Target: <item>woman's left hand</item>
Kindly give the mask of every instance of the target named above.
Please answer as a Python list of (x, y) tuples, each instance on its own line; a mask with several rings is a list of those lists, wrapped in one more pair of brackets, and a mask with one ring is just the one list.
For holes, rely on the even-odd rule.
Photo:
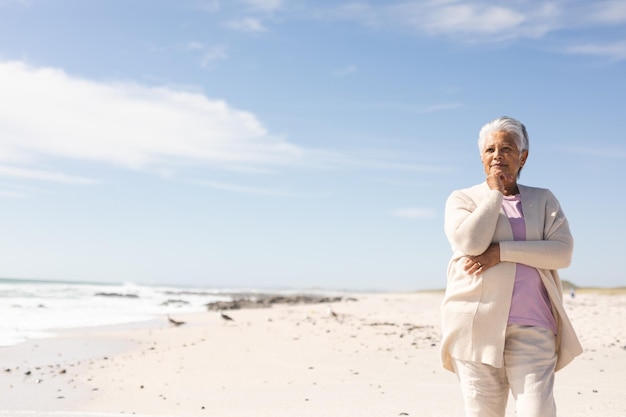
[(482, 273), (492, 266), (494, 266), (500, 262), (500, 252), (499, 243), (492, 243), (483, 254), (476, 256), (470, 256), (466, 257), (464, 268), (465, 271), (470, 274), (473, 275)]

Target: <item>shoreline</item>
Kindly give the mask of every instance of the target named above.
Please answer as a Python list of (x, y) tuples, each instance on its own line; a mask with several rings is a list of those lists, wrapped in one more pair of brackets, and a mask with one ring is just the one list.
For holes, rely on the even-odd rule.
[[(301, 305), (277, 304), (269, 308), (230, 310), (226, 312), (235, 320), (225, 322), (216, 311), (176, 315), (175, 320), (186, 322), (178, 326), (171, 325), (165, 317), (145, 323), (82, 329), (66, 329), (51, 338), (32, 340), (19, 345), (0, 348), (3, 369), (0, 387), (0, 416), (161, 416), (195, 417), (294, 416), (463, 416), (462, 401), (455, 376), (441, 368), (439, 361), (439, 308), (443, 291), (391, 293), (353, 293), (355, 300)], [(620, 387), (622, 376), (626, 370), (626, 335), (621, 325), (626, 317), (626, 296), (578, 292), (575, 299), (566, 299), (566, 306), (585, 348), (585, 353), (557, 374), (555, 392), (560, 413), (573, 417), (595, 415), (622, 417), (626, 402)], [(514, 416), (511, 400), (507, 416)]]

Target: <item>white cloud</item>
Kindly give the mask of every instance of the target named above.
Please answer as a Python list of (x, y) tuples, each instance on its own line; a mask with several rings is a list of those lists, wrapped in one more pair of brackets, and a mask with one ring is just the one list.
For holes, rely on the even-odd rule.
[[(434, 37), (442, 37), (468, 43), (489, 42), (496, 42), (526, 38), (536, 39), (563, 29), (580, 30), (593, 26), (609, 24), (620, 24), (626, 22), (626, 3), (622, 0), (607, 0), (595, 2), (580, 0), (569, 1), (565, 0), (536, 1), (522, 0), (506, 2), (490, 2), (486, 0), (404, 0), (381, 2), (359, 0), (326, 4), (304, 3), (290, 9), (290, 15), (306, 19), (346, 20), (379, 30), (408, 30)], [(275, 11), (279, 9), (287, 9), (288, 5), (276, 0), (243, 0), (248, 7), (247, 12)]]
[(223, 44), (219, 44), (211, 46), (208, 46), (201, 42), (197, 41), (188, 41), (182, 49), (191, 53), (196, 53), (201, 56), (200, 63), (203, 68), (211, 68), (216, 62), (228, 59), (229, 58), (228, 51), (228, 45)]
[(335, 6), (331, 9), (314, 11), (309, 14), (318, 18), (351, 20), (369, 27), (392, 29), (403, 28), (430, 36), (451, 38), (467, 42), (492, 42), (520, 38), (537, 38), (562, 27), (562, 22), (564, 11), (557, 2), (541, 2), (523, 1), (494, 3), (486, 1), (448, 0), (409, 0), (390, 2), (354, 2)]
[(566, 52), (574, 54), (592, 55), (604, 57), (617, 61), (626, 60), (626, 40), (622, 41), (618, 41), (610, 43), (590, 43), (572, 46), (566, 49)]
[(199, 5), (200, 9), (206, 12), (213, 13), (219, 11), (221, 8), (220, 1), (218, 0), (205, 0)]
[[(241, 165), (256, 166), (294, 163), (302, 155), (299, 148), (279, 138), (271, 136), (253, 114), (233, 108), (223, 101), (210, 99), (199, 93), (121, 83), (94, 82), (70, 76), (60, 70), (48, 68), (33, 68), (19, 62), (0, 63), (0, 162), (31, 165), (46, 158), (86, 160), (117, 165), (133, 169), (157, 169), (172, 168), (190, 164), (218, 166)], [(41, 171), (31, 171), (30, 177), (80, 183), (76, 178), (57, 176)], [(5, 175), (28, 177), (28, 172), (4, 167)]]
[(514, 8), (509, 5), (503, 6), (480, 2), (448, 0), (444, 1), (436, 0), (429, 1), (412, 1), (388, 7), (394, 19), (417, 30), (433, 36), (449, 36), (468, 41), (496, 41), (520, 37), (538, 37), (556, 28), (555, 19), (559, 12), (558, 8), (550, 4), (544, 5), (537, 3), (517, 3), (518, 8)]
[(591, 19), (601, 23), (617, 24), (626, 22), (626, 3), (622, 0), (612, 0), (610, 1), (599, 2), (593, 4), (594, 11), (591, 14)]
[(211, 47), (207, 47), (203, 48), (203, 52), (201, 64), (204, 68), (210, 67), (214, 62), (222, 60), (228, 59), (228, 45), (216, 45)]
[(244, 3), (251, 9), (255, 11), (268, 12), (272, 12), (277, 10), (282, 7), (282, 0), (244, 0)]
[(462, 103), (456, 102), (450, 102), (452, 103), (447, 103), (433, 104), (424, 108), (422, 111), (424, 113), (431, 113), (448, 110), (454, 109), (462, 107)]
[(411, 17), (428, 32), (436, 34), (444, 33), (467, 32), (476, 32), (490, 34), (497, 33), (520, 25), (524, 20), (524, 16), (521, 14), (512, 10), (497, 6), (479, 7), (473, 5), (461, 4), (456, 5), (451, 5), (431, 10), (428, 14), (428, 18), (423, 20), (418, 18), (419, 12)]
[(340, 19), (350, 20), (359, 22), (365, 26), (376, 27), (380, 26), (382, 15), (382, 10), (377, 9), (375, 6), (363, 3), (352, 2), (352, 3), (339, 4), (330, 10), (321, 11), (317, 11), (314, 15), (321, 18)]
[[(21, 62), (0, 62), (0, 177), (19, 182), (34, 181), (79, 185), (95, 184), (100, 182), (83, 173), (69, 174), (63, 166), (64, 162), (75, 161), (117, 166), (126, 169), (148, 172), (165, 177), (180, 176), (183, 169), (205, 167), (246, 174), (275, 172), (277, 168), (296, 167), (319, 170), (366, 170), (418, 172), (440, 172), (448, 168), (425, 161), (424, 155), (411, 155), (401, 151), (374, 149), (316, 149), (300, 147), (269, 133), (254, 114), (234, 108), (222, 100), (211, 99), (197, 91), (172, 87), (152, 87), (130, 83), (92, 81), (71, 76), (59, 69), (31, 67)], [(202, 185), (242, 192), (279, 195), (302, 195), (296, 193), (268, 188), (258, 188), (213, 182)]]
[(248, 18), (244, 18), (228, 22), (227, 25), (229, 28), (243, 32), (259, 33), (267, 31), (267, 29), (262, 23), (259, 19), (250, 17), (246, 17)]
[(434, 210), (430, 209), (418, 208), (403, 208), (401, 209), (397, 209), (390, 212), (391, 216), (409, 219), (428, 219), (435, 218), (436, 214)]

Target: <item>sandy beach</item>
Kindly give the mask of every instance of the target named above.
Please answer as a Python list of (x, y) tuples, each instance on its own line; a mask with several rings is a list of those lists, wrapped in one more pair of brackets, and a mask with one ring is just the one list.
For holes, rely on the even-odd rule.
[[(439, 292), (356, 294), (338, 302), (296, 305), (274, 305), (270, 308), (226, 311), (234, 320), (226, 321), (215, 311), (171, 317), (185, 323), (175, 327), (167, 318), (133, 325), (62, 331), (56, 337), (32, 340), (0, 349), (2, 372), (0, 379), (0, 416), (148, 416), (273, 417), (406, 416), (461, 417), (463, 413), (459, 388), (454, 375), (442, 369), (439, 360), (439, 307), (443, 294)], [(623, 382), (626, 369), (626, 293), (586, 290), (572, 298), (567, 294), (565, 303), (586, 352), (557, 375), (555, 393), (560, 416), (581, 416), (626, 417), (626, 387)], [(507, 416), (515, 416), (513, 405), (510, 400)]]

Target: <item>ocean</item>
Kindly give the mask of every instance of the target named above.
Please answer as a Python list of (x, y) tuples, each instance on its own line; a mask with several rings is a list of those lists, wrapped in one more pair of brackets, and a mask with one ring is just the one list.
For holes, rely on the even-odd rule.
[(138, 285), (133, 283), (109, 284), (100, 284), (34, 280), (0, 279), (0, 346), (13, 345), (29, 339), (53, 336), (56, 329), (63, 329), (123, 324), (145, 321), (164, 315), (207, 311), (206, 304), (215, 301), (229, 301), (237, 291), (200, 288)]

